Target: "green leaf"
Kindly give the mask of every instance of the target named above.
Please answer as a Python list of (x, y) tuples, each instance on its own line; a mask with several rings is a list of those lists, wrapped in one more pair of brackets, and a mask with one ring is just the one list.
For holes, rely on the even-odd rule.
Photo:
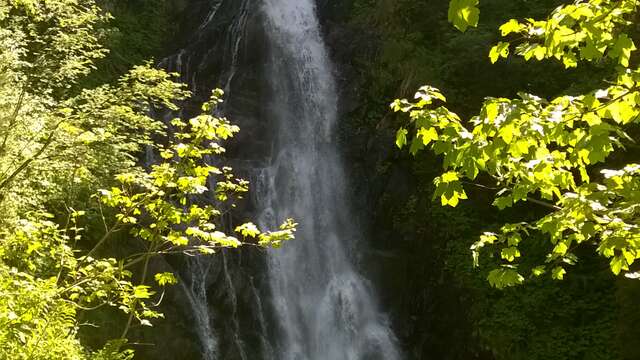
[(556, 280), (563, 280), (565, 273), (566, 275), (566, 270), (563, 268), (559, 266), (552, 269), (552, 278)]
[(575, 55), (574, 54), (569, 52), (564, 54), (563, 53), (562, 60), (565, 67), (566, 68), (573, 68), (577, 67), (578, 63), (578, 61)]
[(594, 113), (590, 112), (591, 113), (584, 114), (582, 118), (583, 120), (587, 122), (589, 126), (592, 126), (600, 124), (602, 121), (600, 117)]
[(408, 130), (404, 128), (400, 128), (397, 132), (396, 137), (396, 144), (398, 148), (403, 148), (407, 143), (407, 138)]
[(514, 136), (515, 128), (513, 124), (508, 124), (500, 128), (499, 132), (499, 136), (508, 144), (510, 144)]
[(451, 0), (448, 12), (448, 19), (459, 31), (465, 32), (469, 26), (473, 27), (477, 27), (480, 11), (477, 6), (479, 2), (478, 0)]
[(509, 150), (512, 155), (516, 157), (520, 157), (521, 155), (528, 154), (529, 150), (529, 143), (526, 139), (521, 139), (511, 144), (511, 146)]
[(422, 137), (423, 144), (426, 146), (427, 145), (432, 141), (434, 141), (438, 139), (438, 134), (435, 128), (433, 127), (427, 128), (429, 129), (422, 128), (418, 130), (418, 137)]
[(493, 205), (497, 207), (501, 210), (502, 210), (513, 205), (513, 200), (511, 196), (502, 196), (504, 197), (499, 197), (494, 200)]
[(415, 156), (420, 150), (424, 149), (424, 144), (422, 140), (421, 140), (417, 137), (416, 137), (412, 139), (410, 149), (409, 147), (409, 152), (413, 155)]
[(546, 54), (547, 49), (545, 47), (539, 46), (534, 49), (533, 50), (533, 56), (539, 61), (544, 59)]
[(167, 272), (163, 272), (165, 273), (158, 273), (154, 275), (154, 277), (156, 281), (160, 286), (164, 286), (168, 284), (172, 285), (177, 283), (177, 279), (175, 277), (173, 273)]
[(451, 171), (444, 173), (442, 176), (442, 181), (445, 183), (449, 183), (457, 181), (459, 178), (457, 172), (453, 171)]
[(602, 53), (597, 49), (593, 41), (589, 39), (588, 39), (585, 46), (581, 48), (580, 49), (580, 54), (583, 59), (590, 60), (594, 60), (598, 59), (602, 57)]
[(543, 275), (546, 271), (546, 269), (544, 265), (540, 265), (542, 266), (537, 266), (532, 269), (532, 274), (537, 277)]
[(256, 226), (252, 223), (246, 223), (239, 226), (235, 229), (236, 232), (240, 232), (243, 236), (248, 237), (255, 237), (259, 235), (261, 233)]
[(501, 251), (501, 257), (506, 260), (510, 262), (512, 262), (517, 258), (521, 256), (520, 252), (518, 248), (514, 246), (510, 247), (504, 248)]
[(175, 146), (175, 150), (177, 151), (177, 155), (180, 157), (185, 157), (187, 153), (187, 150), (188, 148), (186, 144), (180, 143)]
[(632, 266), (635, 261), (635, 256), (632, 252), (625, 249), (622, 249), (622, 253), (624, 258), (625, 259), (628, 266)]
[(499, 27), (502, 36), (506, 36), (510, 34), (510, 33), (519, 32), (524, 29), (524, 25), (521, 25), (518, 21), (514, 19), (511, 19), (506, 23)]
[(507, 58), (509, 54), (509, 46), (510, 44), (506, 42), (499, 42), (499, 43), (491, 48), (489, 55), (491, 62), (492, 63), (496, 63), (499, 58), (502, 57)]
[(459, 197), (457, 193), (454, 193), (452, 197), (448, 200), (447, 204), (452, 207), (457, 207), (457, 206), (459, 203)]
[(496, 288), (501, 289), (518, 285), (522, 284), (525, 278), (515, 270), (511, 268), (499, 268), (491, 271), (487, 278), (491, 286)]
[(558, 255), (562, 256), (566, 254), (568, 250), (568, 248), (567, 244), (563, 241), (557, 243), (553, 250), (553, 253)]
[(487, 118), (487, 120), (491, 121), (495, 120), (499, 113), (499, 103), (493, 101), (485, 104), (485, 107), (484, 107)]
[(632, 39), (626, 34), (622, 33), (617, 39), (613, 48), (610, 54), (610, 57), (617, 58), (620, 64), (625, 67), (629, 67), (629, 62), (632, 52), (637, 49)]
[(139, 286), (135, 286), (133, 296), (138, 299), (146, 299), (150, 298), (153, 293), (153, 292), (150, 291), (150, 287), (145, 285), (137, 285)]
[(616, 256), (611, 260), (610, 265), (611, 269), (614, 274), (617, 275), (623, 270), (628, 270), (628, 267), (625, 259), (624, 256)]

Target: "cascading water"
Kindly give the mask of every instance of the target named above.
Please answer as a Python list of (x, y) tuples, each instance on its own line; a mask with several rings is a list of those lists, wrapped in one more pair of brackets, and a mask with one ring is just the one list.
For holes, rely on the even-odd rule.
[(184, 279), (180, 282), (193, 313), (197, 330), (202, 348), (202, 356), (203, 360), (213, 360), (216, 358), (218, 345), (216, 336), (210, 324), (210, 313), (208, 308), (207, 295), (207, 289), (206, 289), (208, 273), (211, 265), (208, 259), (196, 257), (187, 260), (190, 274), (190, 278), (187, 283)]
[(297, 239), (283, 248), (270, 252), (268, 261), (270, 290), (276, 318), (282, 335), (276, 342), (277, 359), (288, 360), (350, 360), (379, 359), (392, 360), (400, 357), (395, 344), (395, 339), (378, 309), (367, 282), (356, 272), (349, 253), (359, 234), (349, 206), (344, 170), (335, 140), (334, 132), (337, 119), (337, 93), (331, 65), (321, 35), (314, 2), (310, 0), (263, 0), (263, 7), (270, 53), (267, 74), (271, 96), (268, 107), (269, 116), (276, 122), (276, 137), (271, 163), (264, 173), (269, 184), (259, 200), (262, 209), (261, 224), (274, 226), (274, 220), (293, 215), (300, 223)]
[[(402, 358), (386, 318), (379, 310), (369, 283), (357, 272), (353, 256), (359, 245), (361, 236), (349, 204), (346, 177), (336, 141), (337, 89), (330, 60), (322, 38), (314, 0), (209, 0), (208, 9), (186, 47), (164, 61), (164, 67), (181, 73), (181, 79), (190, 85), (199, 100), (209, 93), (214, 81), (227, 92), (228, 105), (220, 110), (234, 121), (241, 119), (241, 136), (245, 136), (242, 149), (253, 146), (253, 153), (247, 150), (243, 155), (252, 184), (254, 212), (263, 228), (273, 228), (286, 217), (294, 217), (300, 224), (295, 240), (278, 249), (267, 251), (265, 263), (242, 268), (238, 253), (222, 253), (211, 259), (188, 259), (184, 264), (184, 287), (204, 360), (232, 359), (305, 360), (396, 360)], [(255, 110), (245, 110), (249, 94), (261, 98)], [(259, 125), (258, 131), (243, 124)]]
[[(202, 360), (215, 360), (220, 358), (218, 335), (212, 323), (216, 323), (215, 312), (210, 310), (208, 288), (213, 280), (211, 275), (213, 262), (218, 261), (221, 265), (222, 282), (225, 288), (228, 300), (232, 308), (232, 328), (229, 332), (233, 334), (231, 339), (241, 360), (247, 359), (239, 333), (238, 324), (235, 320), (236, 307), (235, 290), (227, 265), (227, 261), (224, 250), (214, 259), (207, 257), (188, 257), (184, 263), (183, 275), (180, 282), (190, 309), (201, 349)], [(242, 0), (237, 15), (228, 27), (228, 34), (225, 43), (227, 47), (223, 54), (213, 54), (214, 48), (205, 49), (204, 55), (196, 55), (201, 48), (193, 45), (208, 41), (209, 28), (221, 8), (225, 4), (225, 0), (212, 0), (206, 17), (192, 36), (192, 46), (181, 49), (175, 54), (164, 59), (159, 65), (164, 68), (179, 73), (181, 81), (188, 84), (191, 90), (198, 94), (198, 75), (205, 71), (211, 57), (218, 56), (223, 56), (227, 73), (220, 75), (225, 79), (223, 88), (228, 91), (236, 72), (238, 49), (246, 23), (248, 7), (250, 0)], [(215, 183), (210, 185), (211, 189), (215, 187)], [(180, 112), (179, 116), (184, 117)]]

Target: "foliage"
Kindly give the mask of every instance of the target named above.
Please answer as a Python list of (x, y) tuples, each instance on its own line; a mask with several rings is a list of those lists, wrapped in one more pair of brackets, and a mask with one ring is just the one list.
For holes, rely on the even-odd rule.
[[(480, 232), (503, 222), (523, 218), (535, 218), (539, 210), (521, 202), (509, 211), (493, 212), (486, 202), (487, 195), (480, 189), (469, 189), (470, 200), (462, 202), (455, 208), (429, 205), (434, 191), (431, 181), (438, 173), (438, 160), (425, 154), (420, 160), (410, 163), (417, 183), (409, 199), (396, 196), (385, 200), (375, 222), (384, 222), (393, 217), (393, 224), (385, 224), (379, 231), (393, 239), (393, 246), (403, 249), (397, 256), (403, 264), (391, 282), (403, 290), (394, 292), (394, 300), (400, 302), (416, 325), (410, 327), (404, 341), (416, 357), (431, 355), (437, 358), (465, 359), (469, 358), (523, 360), (552, 359), (633, 359), (637, 349), (634, 340), (638, 334), (634, 327), (638, 312), (633, 291), (626, 294), (627, 300), (621, 298), (622, 287), (635, 285), (634, 281), (627, 279), (613, 280), (605, 260), (584, 249), (580, 252), (581, 260), (561, 283), (546, 277), (537, 277), (517, 287), (499, 290), (490, 287), (486, 279), (491, 269), (499, 265), (500, 257), (481, 256), (479, 269), (472, 266), (468, 251)], [(544, 256), (547, 251), (543, 235), (522, 243), (523, 261), (526, 266), (534, 266), (539, 256)], [(624, 333), (627, 340), (619, 338)]]
[[(444, 173), (435, 179), (437, 197), (445, 205), (456, 206), (460, 200), (468, 198), (464, 188), (466, 181), (491, 180), (491, 184), (475, 184), (496, 192), (494, 205), (501, 209), (512, 206), (521, 201), (529, 201), (547, 207), (549, 212), (538, 221), (506, 224), (496, 233), (485, 233), (472, 247), (476, 265), (480, 250), (490, 244), (504, 263), (487, 276), (492, 285), (500, 288), (523, 283), (526, 271), (533, 278), (549, 272), (554, 279), (562, 279), (566, 272), (564, 266), (577, 262), (576, 247), (581, 244), (593, 244), (600, 255), (610, 259), (611, 270), (616, 274), (624, 272), (630, 277), (639, 277), (629, 269), (640, 256), (640, 233), (638, 224), (639, 165), (632, 163), (625, 164), (616, 169), (601, 169), (598, 164), (610, 162), (611, 154), (632, 140), (624, 131), (640, 121), (640, 71), (630, 67), (630, 58), (636, 46), (627, 31), (637, 11), (635, 0), (615, 2), (592, 0), (559, 7), (544, 21), (527, 20), (524, 24), (512, 19), (501, 27), (503, 36), (518, 32), (516, 53), (527, 60), (553, 58), (562, 61), (566, 68), (576, 66), (579, 60), (592, 62), (609, 59), (618, 65), (618, 73), (609, 86), (578, 95), (559, 96), (548, 101), (533, 95), (521, 93), (518, 99), (487, 98), (479, 115), (472, 117), (468, 125), (444, 106), (429, 107), (437, 102), (446, 102), (445, 97), (436, 89), (425, 85), (416, 95), (416, 101), (396, 100), (392, 105), (394, 110), (410, 113), (412, 130), (401, 128), (397, 134), (397, 144), (400, 148), (410, 143), (410, 152), (414, 154), (427, 147), (444, 156)], [(546, 234), (551, 242), (543, 263), (528, 267), (522, 266), (520, 243), (533, 233)], [(510, 44), (501, 42), (490, 51), (491, 61), (509, 54)]]
[[(184, 85), (173, 82), (176, 75), (152, 68), (150, 63), (136, 66), (110, 84), (88, 87), (87, 77), (107, 52), (102, 43), (110, 16), (90, 0), (0, 0), (0, 181), (0, 353), (2, 358), (21, 359), (41, 359), (60, 358), (131, 359), (133, 352), (124, 348), (129, 327), (135, 319), (142, 325), (151, 325), (151, 320), (163, 316), (157, 310), (165, 286), (177, 283), (172, 273), (152, 273), (148, 265), (151, 258), (172, 252), (193, 256), (211, 253), (222, 247), (237, 247), (244, 244), (275, 247), (294, 236), (295, 224), (288, 219), (279, 230), (262, 232), (250, 223), (237, 226), (235, 236), (224, 234), (222, 217), (234, 207), (233, 202), (248, 190), (248, 182), (234, 178), (230, 168), (211, 166), (225, 152), (221, 143), (239, 130), (225, 119), (210, 115), (221, 100), (219, 91), (203, 106), (201, 114), (185, 122), (179, 119), (171, 121), (172, 136), (166, 134), (166, 125), (151, 118), (155, 111), (178, 110), (177, 103), (190, 95)], [(129, 315), (122, 336), (95, 352), (84, 347), (78, 339), (79, 313), (94, 311), (105, 306), (116, 308)], [(159, 153), (162, 159), (147, 171), (136, 166), (143, 150)], [(117, 257), (105, 248), (117, 236), (127, 241)], [(134, 251), (141, 243), (144, 248), (140, 253)]]
[[(0, 265), (0, 354), (6, 359), (48, 359), (52, 357), (61, 358), (78, 359), (82, 358), (83, 349), (75, 336), (75, 307), (58, 296), (59, 289), (54, 272), (52, 277), (39, 277), (9, 266), (2, 261)], [(34, 249), (35, 242), (25, 243), (26, 232), (49, 231), (46, 236), (52, 235), (54, 241), (60, 241), (59, 237), (51, 231), (51, 224), (45, 223), (38, 224), (42, 229), (34, 229), (32, 224), (22, 224), (24, 228), (11, 241), (19, 241), (21, 246), (29, 246), (28, 251), (19, 251), (18, 256), (29, 266), (34, 266), (34, 263), (45, 261), (51, 267), (53, 258), (36, 257), (40, 249)], [(3, 243), (2, 258), (14, 262), (18, 260), (6, 252)], [(35, 236), (41, 237), (42, 233), (32, 234), (28, 237)], [(70, 256), (68, 249), (61, 249), (66, 252), (66, 257)], [(25, 259), (28, 255), (32, 259)]]
[[(105, 304), (116, 306), (130, 315), (124, 337), (133, 319), (138, 319), (142, 325), (151, 325), (149, 320), (162, 315), (152, 309), (161, 301), (152, 296), (157, 293), (147, 281), (150, 259), (159, 255), (180, 253), (193, 256), (212, 253), (221, 248), (236, 248), (244, 243), (220, 230), (223, 212), (232, 209), (234, 198), (248, 190), (246, 181), (234, 178), (229, 167), (220, 169), (207, 163), (207, 159), (220, 155), (226, 150), (218, 143), (233, 136), (239, 129), (224, 119), (209, 115), (220, 101), (222, 91), (216, 90), (210, 102), (202, 106), (203, 114), (193, 118), (187, 123), (175, 118), (171, 123), (176, 131), (166, 146), (159, 145), (159, 151), (163, 161), (152, 165), (149, 173), (135, 169), (115, 176), (120, 186), (99, 190), (99, 201), (106, 206), (117, 209), (114, 225), (109, 226), (105, 220), (105, 234), (91, 250), (79, 260), (89, 262), (92, 270), (96, 261), (92, 258), (113, 233), (125, 230), (145, 244), (144, 251), (119, 260), (111, 259), (102, 262), (97, 282), (94, 273), (79, 271), (80, 277), (74, 278), (74, 284), (90, 282), (88, 288), (72, 286), (69, 290), (72, 298), (84, 307), (93, 307)], [(279, 246), (281, 242), (292, 239), (296, 224), (288, 219), (276, 232), (261, 232), (251, 223), (240, 225), (236, 229), (246, 243), (262, 246)], [(152, 275), (158, 286), (175, 284), (178, 280), (170, 273), (157, 273)], [(122, 280), (131, 277), (130, 270), (137, 264), (143, 264), (138, 285)], [(114, 271), (115, 277), (103, 282), (103, 276)], [(255, 239), (254, 243), (247, 243), (249, 239)]]
[(602, 70), (591, 67), (576, 69), (566, 73), (559, 65), (549, 62), (541, 62), (521, 67), (523, 60), (514, 58), (492, 66), (485, 56), (497, 38), (495, 29), (508, 19), (515, 16), (544, 15), (558, 4), (559, 0), (542, 0), (534, 2), (519, 0), (485, 0), (482, 5), (483, 18), (476, 29), (462, 33), (447, 24), (447, 2), (434, 2), (427, 5), (422, 0), (355, 0), (351, 23), (355, 30), (350, 34), (354, 50), (349, 59), (360, 85), (358, 106), (351, 115), (357, 123), (356, 133), (371, 132), (382, 127), (397, 126), (400, 122), (386, 113), (383, 108), (388, 103), (380, 99), (399, 98), (409, 96), (422, 84), (430, 84), (439, 88), (446, 93), (451, 106), (464, 116), (475, 113), (485, 94), (489, 93), (497, 96), (512, 97), (514, 89), (525, 89), (530, 92), (550, 96), (566, 89), (568, 83), (578, 86), (588, 81)]
[(22, 199), (18, 201), (3, 201), (0, 205), (6, 218), (15, 218), (17, 213), (35, 209), (42, 204), (56, 201), (58, 207), (72, 207), (75, 201), (86, 202), (74, 197), (93, 192), (93, 185), (101, 179), (112, 178), (118, 168), (126, 168), (136, 163), (131, 154), (150, 142), (150, 136), (163, 127), (147, 115), (153, 107), (164, 106), (174, 109), (173, 102), (184, 98), (187, 94), (182, 86), (171, 81), (171, 76), (146, 65), (136, 67), (113, 85), (79, 89), (77, 84), (93, 69), (95, 59), (105, 55), (105, 51), (98, 43), (100, 30), (107, 18), (92, 1), (73, 1), (34, 1), (2, 2), (0, 6), (0, 26), (2, 33), (0, 65), (3, 70), (0, 80), (0, 109), (2, 113), (0, 132), (2, 157), (0, 161), (0, 192), (4, 199)]
[[(620, 341), (618, 334), (622, 331), (620, 327), (624, 321), (620, 310), (626, 308), (634, 312), (635, 306), (632, 302), (624, 303), (617, 299), (617, 285), (608, 271), (604, 259), (593, 256), (586, 251), (582, 251), (582, 260), (572, 271), (570, 276), (560, 283), (549, 278), (539, 277), (530, 280), (518, 287), (498, 290), (488, 286), (486, 278), (492, 268), (499, 265), (500, 258), (481, 257), (482, 267), (480, 271), (470, 265), (467, 250), (475, 242), (474, 235), (488, 225), (505, 221), (505, 215), (515, 219), (516, 214), (492, 214), (488, 210), (482, 219), (476, 213), (484, 210), (484, 205), (465, 202), (454, 209), (450, 207), (430, 207), (422, 217), (428, 219), (434, 236), (442, 239), (446, 246), (441, 255), (448, 273), (456, 275), (450, 280), (456, 286), (460, 286), (473, 327), (473, 335), (480, 344), (479, 348), (491, 354), (491, 358), (515, 360), (570, 359), (633, 359), (621, 355), (625, 348), (633, 348), (633, 342)], [(522, 244), (522, 251), (528, 255), (521, 260), (534, 265), (538, 256), (544, 256), (546, 250), (544, 240), (541, 236)], [(518, 209), (521, 213), (527, 211), (521, 204)]]
[(132, 67), (145, 64), (150, 58), (159, 59), (166, 51), (168, 40), (174, 38), (178, 23), (177, 18), (180, 14), (182, 2), (167, 0), (97, 0), (98, 5), (111, 14), (104, 30), (104, 45), (108, 50), (106, 56), (97, 60), (95, 64), (96, 68), (89, 77), (83, 80), (83, 85), (92, 86), (114, 82), (122, 75), (128, 72)]
[[(447, 2), (427, 2), (420, 0), (373, 1), (356, 0), (352, 25), (357, 31), (349, 36), (351, 46), (358, 46), (348, 63), (355, 62), (359, 84), (359, 107), (349, 115), (357, 129), (350, 133), (346, 147), (359, 155), (365, 170), (375, 168), (379, 175), (368, 177), (369, 199), (379, 199), (370, 209), (375, 217), (374, 245), (394, 252), (402, 265), (385, 267), (385, 279), (391, 284), (397, 317), (406, 327), (401, 339), (414, 357), (458, 359), (480, 358), (513, 359), (637, 359), (638, 353), (636, 324), (639, 312), (635, 302), (640, 283), (625, 279), (614, 280), (606, 262), (587, 246), (577, 249), (580, 260), (560, 283), (543, 276), (528, 280), (515, 289), (493, 290), (486, 280), (488, 273), (500, 265), (500, 252), (485, 253), (479, 259), (481, 267), (473, 269), (469, 249), (483, 231), (499, 227), (501, 223), (536, 220), (548, 211), (547, 207), (523, 201), (501, 211), (493, 211), (490, 206), (494, 190), (463, 183), (469, 199), (454, 208), (428, 202), (433, 195), (433, 178), (441, 174), (440, 160), (430, 152), (422, 151), (413, 157), (409, 152), (387, 152), (397, 128), (406, 123), (406, 115), (392, 116), (382, 110), (380, 99), (407, 97), (420, 84), (431, 84), (447, 95), (447, 107), (466, 119), (477, 113), (487, 93), (498, 98), (511, 98), (524, 91), (550, 99), (560, 94), (580, 94), (603, 85), (600, 80), (615, 72), (613, 61), (582, 62), (579, 67), (565, 70), (563, 62), (526, 60), (521, 56), (512, 56), (492, 64), (487, 55), (499, 39), (498, 27), (510, 19), (543, 18), (564, 1), (482, 0), (479, 5), (482, 15), (477, 27), (462, 33), (447, 23)], [(520, 261), (533, 269), (548, 251), (544, 235), (533, 234), (520, 244)], [(635, 148), (627, 144), (628, 152), (612, 154), (611, 161), (619, 164), (634, 157)], [(475, 181), (495, 187), (483, 174)]]
[(22, 85), (16, 89), (19, 93), (23, 91), (32, 90), (48, 97), (59, 96), (68, 92), (79, 79), (91, 71), (93, 61), (104, 56), (105, 50), (99, 45), (99, 32), (95, 31), (107, 18), (92, 0), (46, 0), (40, 1), (18, 0), (16, 1), (1, 1), (0, 6), (0, 37), (2, 45), (2, 67), (5, 81), (14, 81)]
[(469, 26), (476, 27), (478, 23), (480, 13), (480, 9), (478, 7), (479, 0), (451, 0), (449, 8), (448, 17), (449, 21), (458, 29), (463, 32), (466, 31)]

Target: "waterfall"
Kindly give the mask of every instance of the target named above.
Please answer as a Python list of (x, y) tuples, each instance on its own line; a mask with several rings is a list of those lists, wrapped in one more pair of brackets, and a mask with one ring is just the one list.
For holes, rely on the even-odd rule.
[[(350, 207), (348, 186), (344, 166), (337, 143), (338, 93), (331, 63), (321, 33), (314, 0), (208, 0), (192, 12), (204, 15), (183, 49), (162, 61), (161, 66), (181, 73), (181, 80), (190, 85), (196, 100), (204, 99), (213, 87), (224, 88), (228, 102), (219, 111), (241, 126), (241, 158), (235, 160), (251, 178), (251, 211), (262, 227), (272, 229), (285, 218), (293, 216), (300, 225), (295, 239), (280, 248), (257, 253), (253, 249), (219, 253), (215, 257), (187, 259), (180, 271), (183, 288), (203, 360), (235, 359), (290, 360), (397, 360), (402, 358), (386, 317), (380, 310), (370, 283), (358, 273), (356, 253), (364, 243), (357, 219)], [(241, 262), (242, 253), (259, 262), (249, 264)], [(256, 108), (247, 108), (248, 98)]]
[(276, 122), (274, 148), (270, 164), (266, 170), (267, 188), (258, 199), (262, 214), (260, 218), (262, 226), (272, 226), (283, 217), (294, 216), (300, 223), (297, 239), (283, 247), (269, 252), (268, 265), (270, 296), (280, 335), (276, 342), (277, 360), (364, 360), (379, 359), (392, 360), (400, 358), (395, 339), (377, 305), (368, 283), (355, 269), (352, 255), (360, 235), (349, 204), (344, 167), (336, 143), (337, 91), (331, 64), (321, 35), (314, 2), (310, 0), (264, 0), (262, 5), (270, 53), (266, 73), (270, 95), (268, 99), (268, 116)]
[(182, 286), (193, 315), (197, 332), (202, 348), (202, 360), (213, 360), (217, 358), (217, 351), (218, 345), (216, 336), (210, 324), (210, 313), (208, 308), (207, 295), (207, 279), (211, 264), (209, 259), (194, 257), (187, 260), (190, 276), (190, 280), (181, 279), (180, 283)]

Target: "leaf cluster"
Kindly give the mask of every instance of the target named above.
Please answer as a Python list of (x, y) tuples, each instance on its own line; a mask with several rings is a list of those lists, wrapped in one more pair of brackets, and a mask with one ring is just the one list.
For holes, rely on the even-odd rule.
[[(614, 151), (634, 143), (626, 130), (640, 121), (640, 71), (629, 67), (635, 44), (625, 32), (637, 10), (634, 2), (580, 1), (575, 4), (558, 7), (545, 22), (527, 20), (526, 25), (513, 19), (501, 27), (504, 36), (517, 32), (525, 35), (525, 42), (519, 45), (517, 53), (527, 59), (557, 58), (568, 67), (575, 65), (573, 60), (598, 61), (605, 57), (615, 60), (619, 66), (618, 75), (605, 87), (578, 96), (566, 95), (549, 100), (521, 92), (518, 99), (486, 98), (479, 114), (465, 122), (444, 106), (435, 105), (447, 101), (435, 87), (422, 87), (415, 97), (416, 101), (396, 100), (392, 105), (393, 110), (408, 113), (411, 120), (411, 133), (405, 127), (397, 131), (397, 144), (400, 148), (410, 143), (410, 153), (415, 154), (426, 147), (444, 156), (443, 164), (445, 172), (435, 180), (436, 194), (444, 205), (456, 206), (460, 199), (468, 198), (463, 185), (480, 186), (495, 193), (494, 205), (503, 209), (525, 200), (549, 209), (547, 215), (532, 223), (507, 224), (497, 233), (487, 233), (472, 247), (475, 263), (482, 248), (490, 244), (504, 261), (503, 265), (489, 274), (489, 282), (499, 288), (523, 283), (524, 277), (517, 263), (521, 255), (518, 244), (533, 231), (548, 235), (551, 247), (542, 265), (528, 269), (534, 277), (549, 271), (553, 279), (562, 279), (566, 272), (563, 266), (575, 264), (577, 257), (573, 250), (580, 244), (593, 244), (600, 255), (610, 259), (611, 270), (616, 274), (629, 271), (640, 255), (640, 236), (638, 220), (638, 164), (630, 163), (618, 169), (602, 169)], [(508, 43), (498, 43), (489, 54), (492, 61), (509, 54)], [(491, 184), (471, 183), (478, 180), (481, 173), (491, 178)], [(598, 57), (585, 49), (592, 46), (599, 48)], [(630, 272), (626, 276), (637, 277), (636, 273)]]

